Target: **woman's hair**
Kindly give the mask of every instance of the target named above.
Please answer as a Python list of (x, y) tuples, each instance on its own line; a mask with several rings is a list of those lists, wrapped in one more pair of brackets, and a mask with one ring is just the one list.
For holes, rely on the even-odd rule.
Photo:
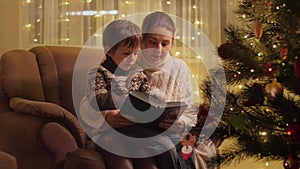
[(119, 20), (115, 20), (109, 23), (106, 27), (103, 32), (103, 47), (110, 47), (110, 51), (115, 51), (121, 44), (127, 47), (130, 47), (135, 48), (141, 45), (142, 43), (142, 37), (140, 28), (135, 24), (130, 21), (121, 19)]
[(152, 28), (155, 27), (159, 26), (165, 28), (170, 31), (172, 32), (174, 38), (175, 31), (176, 31), (174, 22), (171, 17), (167, 14), (163, 12), (157, 11), (158, 12), (154, 12), (148, 15), (144, 18), (142, 26), (142, 30), (143, 36), (148, 35), (146, 34), (151, 33)]

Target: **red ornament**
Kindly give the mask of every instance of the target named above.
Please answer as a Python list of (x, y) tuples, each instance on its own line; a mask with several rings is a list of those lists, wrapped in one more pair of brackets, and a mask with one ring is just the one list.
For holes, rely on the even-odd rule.
[(263, 71), (264, 71), (266, 75), (271, 76), (272, 76), (274, 71), (272, 67), (272, 64), (270, 63), (263, 63)]
[(285, 169), (299, 169), (299, 165), (298, 158), (296, 153), (290, 153), (286, 159), (285, 160), (283, 164), (284, 168)]
[(198, 111), (197, 118), (197, 122), (196, 126), (202, 128), (208, 116), (208, 112), (209, 113), (207, 109), (202, 106), (200, 106)]
[(283, 46), (280, 50), (280, 56), (282, 60), (285, 60), (287, 58), (288, 54), (288, 50), (287, 46)]
[(294, 62), (294, 68), (295, 74), (299, 79), (300, 77), (300, 61), (297, 57)]
[(255, 84), (249, 89), (251, 94), (249, 98), (246, 102), (242, 103), (243, 106), (247, 107), (249, 106), (253, 106), (259, 104), (263, 104), (264, 99), (263, 90), (263, 86), (257, 83), (253, 83)]
[(293, 123), (289, 125), (286, 129), (287, 140), (291, 143), (294, 144), (299, 144), (300, 142), (300, 124), (298, 123)]
[(262, 23), (258, 20), (255, 20), (253, 23), (252, 28), (254, 35), (254, 36), (256, 39), (260, 39), (262, 35), (263, 31), (263, 27)]
[(231, 54), (232, 44), (228, 42), (226, 43), (225, 43), (219, 46), (217, 50), (218, 51), (218, 55), (223, 59), (229, 59), (231, 57), (232, 53)]

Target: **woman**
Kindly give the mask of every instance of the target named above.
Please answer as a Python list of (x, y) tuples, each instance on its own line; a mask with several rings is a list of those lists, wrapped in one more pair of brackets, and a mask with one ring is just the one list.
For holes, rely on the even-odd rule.
[[(166, 119), (159, 124), (160, 128), (169, 130), (169, 137), (175, 145), (179, 143), (181, 139), (197, 122), (197, 107), (192, 107), (192, 99), (193, 91), (191, 86), (191, 82), (189, 69), (183, 61), (175, 57), (170, 54), (172, 46), (174, 41), (175, 27), (174, 23), (170, 16), (163, 12), (153, 12), (145, 17), (142, 27), (143, 39), (142, 51), (137, 59), (136, 63), (133, 67), (134, 72), (131, 78), (131, 81), (128, 89), (132, 91), (135, 90), (144, 91), (157, 96), (165, 101), (184, 101), (189, 105), (188, 107), (179, 118), (175, 116)], [(179, 166), (182, 168), (186, 167), (182, 162), (182, 160), (179, 160)], [(160, 159), (159, 154), (156, 159)], [(179, 159), (178, 155), (174, 155)]]

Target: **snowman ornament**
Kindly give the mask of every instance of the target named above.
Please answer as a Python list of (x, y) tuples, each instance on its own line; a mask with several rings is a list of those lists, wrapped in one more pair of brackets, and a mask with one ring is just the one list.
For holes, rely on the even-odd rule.
[(189, 133), (189, 134), (184, 137), (181, 142), (182, 143), (181, 154), (184, 160), (186, 160), (191, 156), (192, 156), (194, 150), (193, 149), (195, 148), (193, 148), (196, 141), (196, 136), (193, 136), (193, 135)]

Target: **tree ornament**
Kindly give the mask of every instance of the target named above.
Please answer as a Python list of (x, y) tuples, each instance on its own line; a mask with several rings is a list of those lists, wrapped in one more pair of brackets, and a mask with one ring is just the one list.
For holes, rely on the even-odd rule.
[(282, 46), (280, 50), (280, 56), (282, 60), (285, 60), (287, 58), (288, 54), (288, 50), (287, 46)]
[(232, 53), (231, 54), (232, 44), (228, 42), (222, 44), (218, 47), (217, 52), (218, 50), (218, 55), (223, 59), (229, 59), (231, 57)]
[(299, 144), (300, 142), (300, 124), (298, 123), (293, 123), (289, 125), (286, 129), (286, 133), (287, 139), (290, 143), (295, 144)]
[(253, 25), (252, 23), (252, 28), (254, 35), (254, 36), (256, 39), (260, 39), (262, 35), (263, 31), (263, 27), (262, 22), (258, 20), (254, 20)]
[(265, 87), (265, 89), (266, 93), (267, 93), (273, 97), (275, 98), (276, 97), (283, 94), (283, 86), (279, 83), (276, 81), (272, 81), (274, 82), (268, 83)]
[(300, 59), (299, 61), (298, 57), (294, 57), (296, 58), (294, 62), (294, 70), (296, 77), (300, 78)]
[(283, 165), (285, 169), (299, 169), (299, 165), (298, 158), (296, 153), (290, 153), (284, 161)]
[(204, 125), (209, 113), (207, 109), (202, 106), (200, 106), (198, 111), (197, 118), (197, 122), (196, 126), (202, 128)]
[(263, 70), (265, 74), (269, 76), (273, 76), (273, 75), (274, 69), (273, 71), (272, 64), (270, 63), (263, 63)]
[(264, 99), (263, 90), (263, 86), (257, 83), (253, 83), (255, 84), (249, 89), (250, 93), (251, 93), (249, 99), (245, 102), (241, 104), (246, 107), (251, 106), (253, 106), (259, 104), (263, 104)]
[(193, 152), (193, 147), (196, 141), (196, 136), (194, 136), (190, 133), (184, 137), (181, 141), (182, 146), (181, 150), (181, 154), (184, 160), (188, 160), (189, 157), (192, 156)]

